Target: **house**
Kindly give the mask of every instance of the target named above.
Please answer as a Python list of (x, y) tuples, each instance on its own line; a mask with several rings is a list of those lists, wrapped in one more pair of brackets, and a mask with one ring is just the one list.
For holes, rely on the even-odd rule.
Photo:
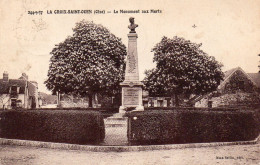
[(38, 100), (38, 85), (36, 81), (30, 81), (28, 80), (28, 76), (24, 73), (23, 72), (21, 77), (17, 79), (9, 79), (8, 73), (4, 71), (3, 75), (3, 79), (0, 79), (0, 108), (7, 109), (24, 108), (26, 109), (37, 108), (39, 107)]
[(224, 80), (221, 82), (216, 91), (203, 95), (194, 97), (194, 98), (189, 101), (191, 105), (192, 104), (196, 107), (211, 107), (232, 106), (240, 106), (246, 105), (259, 104), (260, 102), (260, 95), (259, 91), (260, 87), (260, 73), (245, 73), (243, 69), (239, 67), (231, 69), (225, 72)]

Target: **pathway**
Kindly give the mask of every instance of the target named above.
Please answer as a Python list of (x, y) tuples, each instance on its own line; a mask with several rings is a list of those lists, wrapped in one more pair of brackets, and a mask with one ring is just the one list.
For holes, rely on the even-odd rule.
[(112, 116), (105, 119), (104, 118), (105, 125), (105, 129), (106, 133), (104, 141), (101, 145), (118, 145), (123, 146), (121, 145), (126, 145), (128, 144), (127, 135), (127, 119), (126, 117), (122, 117), (122, 114), (118, 114), (118, 113)]

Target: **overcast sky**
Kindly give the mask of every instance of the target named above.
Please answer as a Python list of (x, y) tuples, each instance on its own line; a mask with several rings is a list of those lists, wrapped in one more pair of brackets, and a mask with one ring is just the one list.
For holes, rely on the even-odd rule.
[[(145, 1), (135, 0), (98, 0), (76, 0), (72, 1), (56, 0), (0, 0), (0, 73), (8, 71), (10, 78), (18, 78), (23, 71), (28, 74), (30, 80), (36, 80), (39, 84), (39, 91), (46, 92), (47, 90), (43, 82), (46, 80), (50, 57), (50, 53), (55, 44), (62, 42), (67, 36), (72, 35), (72, 29), (75, 25), (75, 23), (83, 19), (105, 26), (118, 37), (122, 39), (123, 43), (127, 46), (127, 38), (129, 21), (129, 17), (135, 17), (135, 23), (140, 26), (136, 29), (138, 36), (138, 45), (139, 69), (141, 80), (144, 78), (144, 70), (154, 68), (153, 55), (150, 50), (160, 41), (163, 36), (172, 37), (177, 35), (193, 42), (202, 43), (202, 49), (211, 56), (213, 56), (224, 65), (223, 71), (239, 66), (247, 72), (253, 73), (258, 71), (260, 48), (260, 0), (167, 0), (163, 1), (149, 0)], [(111, 13), (101, 14), (46, 14), (47, 10), (99, 10), (111, 11)], [(162, 10), (162, 13), (116, 14), (112, 12), (115, 10), (152, 10)], [(39, 11), (43, 11), (43, 15), (29, 15), (27, 11)], [(192, 27), (195, 23), (196, 27)]]

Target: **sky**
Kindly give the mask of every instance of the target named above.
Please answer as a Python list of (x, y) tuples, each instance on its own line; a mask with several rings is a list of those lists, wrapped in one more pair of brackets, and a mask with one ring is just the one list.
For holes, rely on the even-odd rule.
[[(76, 23), (84, 19), (88, 21), (92, 21), (97, 24), (101, 24), (110, 30), (110, 32), (121, 38), (123, 43), (127, 46), (128, 42), (127, 34), (128, 34), (129, 17), (135, 17), (135, 23), (140, 26), (136, 29), (138, 36), (138, 52), (140, 80), (144, 79), (144, 71), (155, 67), (151, 50), (164, 36), (171, 38), (174, 36), (182, 37), (196, 43), (202, 43), (201, 49), (209, 55), (214, 57), (224, 65), (223, 71), (239, 66), (248, 73), (254, 73), (258, 72), (260, 48), (260, 0), (151, 0), (95, 0), (76, 0), (72, 1), (66, 0), (0, 0), (0, 73), (7, 71), (9, 74), (9, 78), (19, 78), (24, 71), (29, 76), (29, 80), (33, 80), (38, 81), (39, 91), (49, 93), (43, 82), (47, 79), (47, 74), (51, 55), (49, 54), (55, 45), (64, 41), (66, 37), (73, 34), (72, 29)], [(92, 14), (54, 14), (54, 10), (92, 10)], [(149, 10), (149, 13), (120, 13), (121, 10)], [(43, 11), (42, 15), (31, 15), (27, 13), (30, 11)], [(95, 10), (105, 11), (105, 14), (94, 14)], [(151, 13), (150, 10), (160, 10), (162, 13)], [(47, 14), (51, 9), (53, 14)], [(114, 10), (119, 12), (114, 14)]]

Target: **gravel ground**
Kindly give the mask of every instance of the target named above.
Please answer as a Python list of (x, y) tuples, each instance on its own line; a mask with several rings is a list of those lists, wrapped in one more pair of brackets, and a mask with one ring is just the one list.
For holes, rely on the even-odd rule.
[(260, 165), (260, 144), (253, 145), (242, 145), (226, 146), (198, 148), (192, 148), (169, 150), (146, 151), (136, 152), (93, 152), (73, 150), (64, 150), (40, 148), (36, 148), (19, 146), (5, 146), (7, 145), (0, 146), (0, 165), (50, 165), (54, 164), (61, 165), (85, 165), (105, 165), (109, 164), (116, 165), (130, 165), (134, 164), (151, 165), (166, 165), (170, 164), (179, 165), (185, 164), (184, 165), (204, 165), (224, 164), (229, 165), (236, 164), (244, 164), (248, 165), (252, 164), (256, 164)]

